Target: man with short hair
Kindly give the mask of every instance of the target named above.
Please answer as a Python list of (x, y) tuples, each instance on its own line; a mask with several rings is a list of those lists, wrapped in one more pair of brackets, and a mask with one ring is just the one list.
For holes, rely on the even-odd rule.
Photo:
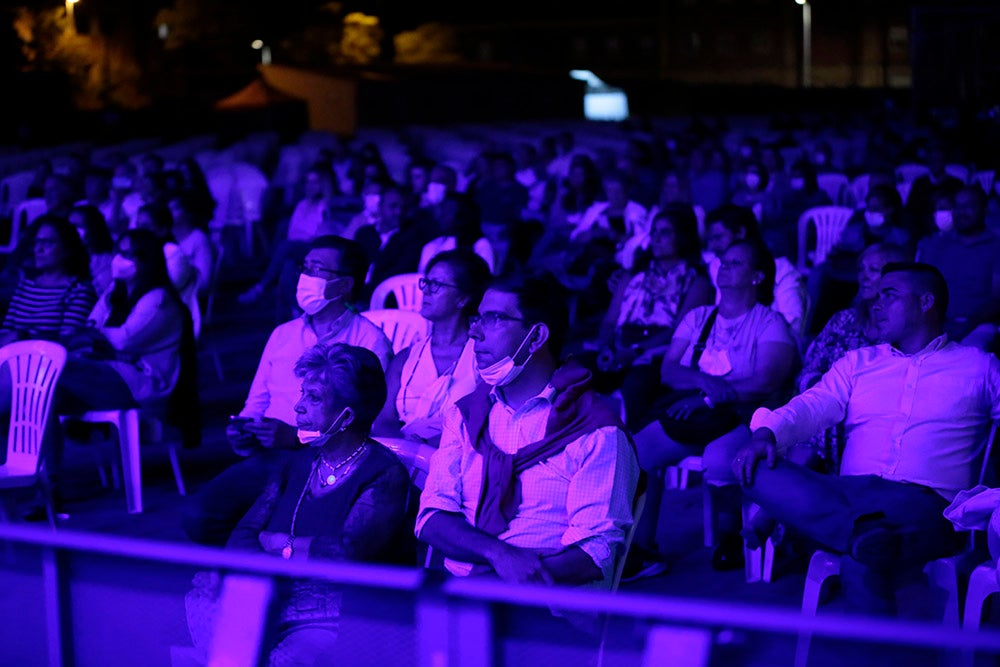
[[(885, 265), (872, 315), (883, 344), (847, 352), (815, 385), (776, 410), (759, 409), (751, 419), (752, 439), (734, 458), (733, 469), (743, 484), (745, 494), (776, 521), (813, 540), (823, 548), (843, 555), (841, 572), (850, 604), (870, 612), (891, 613), (895, 606), (895, 589), (913, 581), (927, 561), (947, 555), (955, 548), (955, 531), (941, 513), (957, 493), (977, 483), (977, 474), (992, 421), (1000, 417), (1000, 362), (993, 356), (949, 340), (943, 329), (948, 302), (948, 288), (938, 269), (923, 263), (899, 262)], [(843, 421), (846, 437), (839, 476), (824, 475), (781, 459), (789, 447)]]
[(952, 216), (953, 229), (923, 239), (918, 246), (917, 258), (938, 268), (947, 280), (952, 296), (945, 328), (949, 336), (985, 350), (993, 349), (997, 326), (1000, 321), (1000, 236), (986, 226), (987, 197), (978, 185), (962, 187), (956, 195)]
[(303, 263), (297, 289), (297, 301), (304, 314), (275, 328), (265, 346), (243, 410), (227, 427), (226, 436), (235, 451), (246, 459), (230, 467), (209, 483), (185, 509), (184, 526), (190, 538), (199, 543), (224, 544), (231, 530), (259, 495), (272, 471), (284, 461), (288, 451), (301, 446), (296, 434), (294, 406), (300, 395), (300, 381), (293, 375), (296, 361), (319, 341), (329, 344), (342, 343), (368, 349), (375, 353), (385, 370), (392, 355), (391, 344), (381, 329), (348, 307), (363, 283), (367, 265), (363, 250), (354, 242), (338, 236), (320, 236), (313, 241)]
[(608, 585), (627, 530), (633, 519), (632, 506), (640, 474), (634, 448), (615, 415), (598, 401), (588, 385), (589, 373), (578, 366), (557, 365), (568, 322), (565, 292), (551, 277), (502, 279), (487, 290), (469, 329), (484, 384), (446, 412), (440, 447), (432, 458), (415, 528), (416, 536), (444, 554), (448, 571), (458, 575), (493, 572), (505, 581)]

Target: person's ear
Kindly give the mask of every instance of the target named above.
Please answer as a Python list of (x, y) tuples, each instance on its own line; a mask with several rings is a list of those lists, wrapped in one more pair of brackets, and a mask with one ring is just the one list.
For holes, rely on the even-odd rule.
[(922, 312), (926, 313), (934, 309), (935, 303), (935, 295), (931, 292), (924, 292), (919, 299), (920, 305)]
[(549, 338), (550, 332), (546, 324), (542, 323), (536, 324), (532, 333), (529, 338), (529, 349), (533, 355), (546, 344)]

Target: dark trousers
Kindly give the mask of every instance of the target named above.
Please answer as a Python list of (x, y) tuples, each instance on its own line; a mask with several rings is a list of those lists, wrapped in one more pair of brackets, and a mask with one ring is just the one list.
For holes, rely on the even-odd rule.
[[(895, 595), (900, 585), (912, 583), (926, 562), (955, 553), (956, 534), (952, 525), (942, 514), (949, 502), (928, 487), (883, 479), (875, 475), (843, 476), (824, 475), (797, 464), (781, 461), (771, 470), (763, 463), (759, 464), (753, 485), (744, 489), (746, 496), (765, 510), (772, 518), (826, 550), (843, 555), (841, 577), (850, 608), (873, 613), (891, 613), (895, 608)], [(897, 567), (891, 572), (876, 572), (849, 557), (852, 539), (866, 522), (877, 518), (910, 535)]]
[(183, 526), (190, 539), (201, 544), (221, 546), (227, 542), (231, 532), (261, 494), (273, 472), (282, 467), (292, 452), (288, 450), (267, 449), (255, 453), (249, 457), (232, 465), (212, 480), (186, 503), (182, 517)]

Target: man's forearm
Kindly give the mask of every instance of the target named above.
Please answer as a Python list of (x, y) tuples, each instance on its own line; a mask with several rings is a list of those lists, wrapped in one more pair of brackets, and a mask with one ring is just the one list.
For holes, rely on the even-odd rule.
[(588, 554), (577, 546), (571, 546), (550, 556), (543, 557), (542, 561), (546, 569), (557, 583), (572, 585), (580, 585), (592, 582), (601, 578), (603, 574)]
[(501, 541), (469, 524), (461, 514), (442, 511), (438, 511), (428, 519), (420, 533), (420, 539), (440, 551), (449, 558), (470, 563), (492, 565), (492, 560), (498, 550), (504, 546)]

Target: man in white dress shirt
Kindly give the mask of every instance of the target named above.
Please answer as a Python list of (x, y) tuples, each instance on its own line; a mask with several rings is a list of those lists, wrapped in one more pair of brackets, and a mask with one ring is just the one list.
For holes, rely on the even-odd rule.
[(640, 474), (633, 446), (614, 415), (600, 404), (587, 385), (589, 373), (578, 366), (557, 366), (568, 319), (564, 292), (553, 279), (514, 278), (496, 282), (486, 293), (469, 327), (481, 375), (485, 383), (446, 412), (440, 447), (432, 458), (415, 528), (416, 535), (446, 556), (445, 567), (454, 574), (494, 573), (504, 581), (608, 585), (632, 517), (632, 505)]
[[(916, 581), (925, 562), (955, 551), (956, 535), (941, 513), (958, 491), (975, 486), (992, 420), (1000, 418), (1000, 362), (993, 356), (948, 340), (943, 331), (948, 297), (947, 286), (939, 271), (927, 264), (902, 262), (885, 265), (873, 314), (883, 344), (851, 351), (836, 362), (817, 384), (776, 410), (758, 409), (751, 422), (752, 439), (734, 458), (733, 469), (744, 485), (745, 494), (774, 519), (827, 549), (843, 555), (841, 573), (850, 606), (873, 613), (925, 613), (918, 609), (904, 609), (897, 593)], [(789, 447), (843, 420), (846, 436), (839, 477), (820, 474), (781, 459)]]

